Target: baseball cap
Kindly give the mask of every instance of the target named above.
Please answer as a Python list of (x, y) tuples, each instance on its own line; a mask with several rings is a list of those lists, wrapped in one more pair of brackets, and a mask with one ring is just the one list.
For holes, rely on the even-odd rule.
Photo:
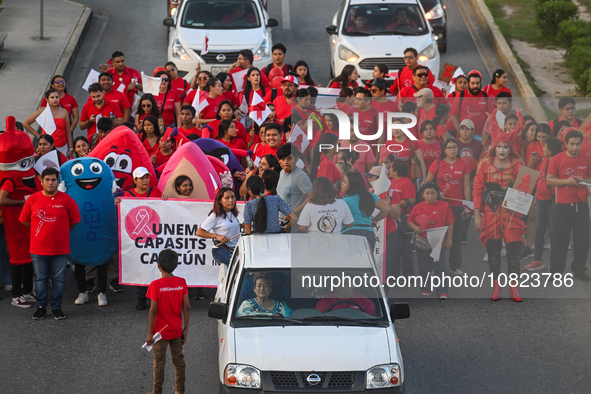
[(379, 177), (381, 173), (382, 167), (380, 166), (375, 166), (373, 167), (372, 167), (369, 173), (364, 173), (364, 176), (368, 177), (375, 176)]
[(464, 126), (470, 129), (474, 129), (474, 122), (469, 119), (465, 119), (461, 121), (460, 126), (460, 127)]
[(414, 97), (433, 98), (434, 98), (434, 95), (432, 90), (428, 88), (423, 88), (414, 94)]
[(137, 167), (133, 172), (133, 177), (134, 179), (143, 177), (143, 176), (147, 174), (150, 175), (149, 171), (144, 167)]
[(295, 76), (291, 75), (287, 75), (282, 79), (282, 83), (284, 82), (288, 82), (293, 83), (297, 86), (299, 86), (299, 81)]
[(387, 85), (385, 80), (381, 78), (376, 78), (372, 81), (371, 86), (373, 86), (377, 87), (381, 90), (387, 90)]

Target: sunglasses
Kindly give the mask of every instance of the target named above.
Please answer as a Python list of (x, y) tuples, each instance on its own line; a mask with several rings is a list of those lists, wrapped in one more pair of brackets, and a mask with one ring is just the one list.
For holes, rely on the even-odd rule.
[(66, 84), (66, 81), (62, 80), (60, 81), (54, 81), (54, 85), (55, 84), (61, 85)]
[(370, 92), (373, 93), (377, 93), (381, 90), (379, 89), (375, 88), (377, 89), (370, 89)]
[(421, 74), (417, 74), (415, 75), (419, 78), (426, 78), (428, 77), (428, 73), (419, 73)]
[(164, 79), (163, 77), (162, 82), (170, 82), (170, 80), (168, 79)]
[(206, 77), (198, 77), (197, 79), (199, 80), (206, 81), (210, 78)]
[(405, 59), (407, 60), (412, 59), (416, 57), (413, 55), (409, 56), (404, 56), (404, 60)]
[(146, 105), (142, 104), (142, 108), (151, 108), (152, 106), (152, 104), (148, 104)]

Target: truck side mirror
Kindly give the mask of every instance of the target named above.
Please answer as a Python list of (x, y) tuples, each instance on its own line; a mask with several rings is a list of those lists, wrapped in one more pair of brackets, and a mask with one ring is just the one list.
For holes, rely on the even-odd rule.
[(175, 25), (174, 19), (170, 17), (163, 19), (163, 25), (169, 27), (174, 27)]
[(326, 32), (329, 34), (333, 35), (337, 34), (337, 26), (333, 25), (330, 25), (326, 26)]
[(275, 27), (279, 26), (279, 23), (277, 19), (275, 18), (269, 18), (267, 22), (267, 27)]
[(409, 303), (394, 303), (390, 305), (390, 314), (393, 320), (404, 319), (411, 317), (410, 316), (410, 308), (408, 304)]
[(226, 320), (228, 311), (228, 307), (226, 303), (215, 302), (211, 302), (209, 306), (208, 312), (208, 316), (212, 318), (219, 319), (221, 319), (225, 324)]

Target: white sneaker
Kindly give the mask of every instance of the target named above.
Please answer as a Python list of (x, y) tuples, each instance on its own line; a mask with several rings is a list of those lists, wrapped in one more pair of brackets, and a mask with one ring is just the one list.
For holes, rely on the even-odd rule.
[(101, 306), (107, 306), (108, 304), (107, 298), (105, 293), (99, 293), (98, 296), (98, 305)]
[(31, 306), (31, 304), (27, 302), (23, 296), (18, 296), (20, 297), (12, 298), (11, 305), (12, 305), (16, 307), (25, 309), (26, 308), (30, 308)]
[(463, 275), (463, 271), (459, 269), (454, 269), (456, 270), (450, 270), (450, 273), (457, 276), (459, 275)]
[(486, 253), (483, 258), (483, 262), (488, 262), (488, 253)]
[(88, 302), (89, 301), (89, 297), (87, 293), (79, 293), (79, 295), (77, 299), (75, 301), (75, 305), (82, 305)]
[(551, 243), (547, 243), (544, 245), (544, 249), (551, 250)]
[(12, 291), (12, 287), (13, 289), (12, 285), (6, 285), (4, 288), (4, 290), (8, 292)]
[(23, 296), (26, 301), (31, 302), (36, 302), (36, 296), (34, 292), (32, 291), (31, 293), (25, 294)]

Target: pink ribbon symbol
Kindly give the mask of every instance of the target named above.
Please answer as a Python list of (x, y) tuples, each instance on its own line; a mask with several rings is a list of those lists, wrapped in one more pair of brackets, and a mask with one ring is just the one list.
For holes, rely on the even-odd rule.
[(149, 220), (150, 219), (149, 214), (146, 209), (140, 209), (136, 215), (136, 219), (138, 222), (135, 228), (132, 233), (134, 235), (138, 235), (142, 232), (143, 232), (148, 236), (154, 235), (153, 234), (153, 233), (147, 225), (147, 224)]

